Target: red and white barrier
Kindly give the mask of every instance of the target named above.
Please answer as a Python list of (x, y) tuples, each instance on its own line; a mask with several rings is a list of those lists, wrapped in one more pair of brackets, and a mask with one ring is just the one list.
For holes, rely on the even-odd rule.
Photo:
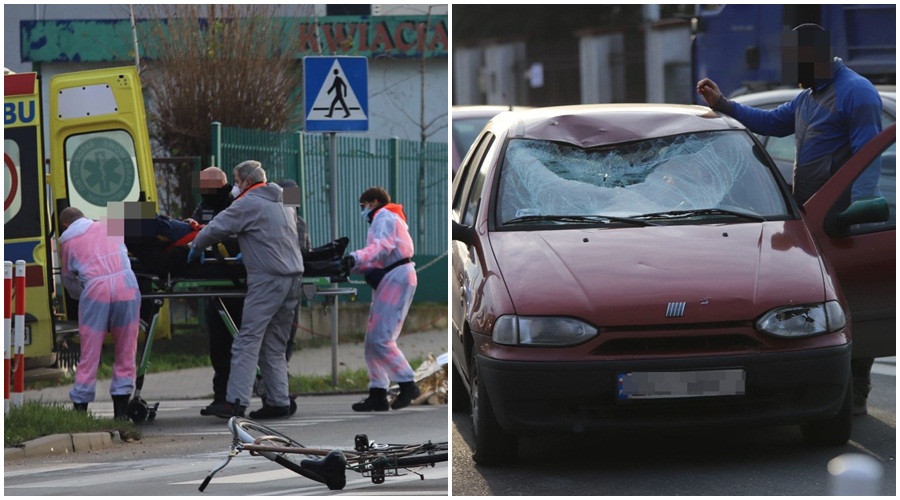
[(14, 357), (13, 366), (15, 372), (13, 382), (13, 389), (11, 397), (12, 407), (21, 407), (24, 402), (24, 383), (25, 361), (24, 356), (25, 334), (25, 326), (26, 264), (24, 260), (17, 260), (15, 266), (15, 274), (14, 281), (16, 301), (14, 337)]
[(13, 262), (8, 261), (4, 261), (4, 344), (4, 365), (5, 370), (4, 385), (4, 406), (5, 414), (9, 413), (10, 399), (11, 372), (10, 357), (12, 342), (11, 329), (12, 307)]

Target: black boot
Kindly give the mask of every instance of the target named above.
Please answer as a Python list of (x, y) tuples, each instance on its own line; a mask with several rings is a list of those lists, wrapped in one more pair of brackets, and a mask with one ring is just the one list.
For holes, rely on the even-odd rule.
[(259, 410), (252, 411), (248, 414), (251, 419), (269, 419), (286, 418), (292, 415), (290, 405), (284, 406), (275, 406), (269, 405), (263, 402), (263, 407)]
[(213, 410), (214, 408), (223, 404), (226, 402), (225, 396), (220, 396), (216, 395), (211, 403), (207, 407), (200, 409), (200, 414), (203, 416), (209, 416), (214, 415)]
[(89, 403), (73, 403), (75, 412), (76, 411), (83, 412), (87, 412), (88, 404)]
[(391, 408), (395, 410), (407, 407), (414, 400), (421, 394), (415, 382), (411, 381), (409, 382), (403, 382), (399, 383), (400, 391), (399, 395), (396, 398), (391, 405)]
[(246, 406), (239, 404), (236, 405), (229, 402), (222, 402), (224, 403), (211, 405), (207, 407), (208, 415), (210, 415), (228, 419), (233, 416), (238, 417), (244, 417), (246, 408)]
[(389, 405), (387, 398), (387, 390), (379, 388), (370, 388), (369, 397), (359, 402), (352, 405), (352, 409), (358, 412), (381, 411), (388, 411)]
[(306, 470), (305, 476), (322, 483), (326, 484), (330, 490), (342, 490), (346, 484), (346, 466), (347, 462), (343, 453), (339, 450), (331, 450), (324, 459), (305, 459), (301, 461), (301, 468)]
[(114, 420), (129, 420), (127, 413), (127, 409), (128, 403), (130, 399), (130, 395), (112, 395), (113, 404), (114, 410)]

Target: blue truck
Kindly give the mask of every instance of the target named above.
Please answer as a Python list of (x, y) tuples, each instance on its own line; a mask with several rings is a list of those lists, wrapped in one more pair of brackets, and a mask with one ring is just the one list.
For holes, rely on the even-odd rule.
[[(818, 24), (830, 32), (833, 54), (842, 58), (846, 65), (876, 84), (895, 85), (896, 75), (896, 4), (866, 5), (820, 5), (698, 5), (691, 20), (692, 52), (692, 77), (694, 83), (705, 77), (713, 78), (727, 97), (782, 87), (781, 70), (781, 34), (800, 24), (809, 22)], [(692, 101), (702, 105), (702, 98), (695, 94)]]

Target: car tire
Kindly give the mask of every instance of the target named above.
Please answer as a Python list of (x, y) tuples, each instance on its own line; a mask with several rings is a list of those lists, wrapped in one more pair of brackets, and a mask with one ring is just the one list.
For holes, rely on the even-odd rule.
[(515, 461), (517, 456), (518, 438), (504, 430), (497, 421), (493, 411), (491, 402), (482, 377), (480, 377), (476, 359), (473, 352), (470, 368), (471, 381), (471, 397), (470, 401), (473, 429), (475, 436), (473, 459), (476, 464), (483, 465), (495, 465)]
[(853, 390), (851, 381), (846, 388), (844, 401), (842, 407), (836, 415), (829, 419), (808, 422), (800, 427), (804, 444), (815, 446), (843, 446), (849, 441), (852, 430), (852, 422)]
[(466, 412), (471, 410), (471, 402), (469, 398), (469, 394), (457, 367), (453, 364), (452, 369), (452, 385), (451, 389), (452, 405), (452, 411)]

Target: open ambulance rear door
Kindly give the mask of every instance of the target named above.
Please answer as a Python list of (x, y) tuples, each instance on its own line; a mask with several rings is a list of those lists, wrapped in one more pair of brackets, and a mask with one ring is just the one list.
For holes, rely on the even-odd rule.
[[(121, 213), (108, 213), (108, 204), (115, 202), (146, 202), (152, 213), (156, 211), (157, 194), (148, 129), (140, 79), (135, 67), (120, 67), (62, 74), (53, 77), (50, 84), (49, 140), (50, 146), (50, 178), (54, 228), (59, 228), (58, 215), (65, 207), (76, 206), (89, 218), (97, 220), (109, 217), (123, 217)], [(77, 302), (66, 300), (66, 316), (71, 320), (77, 318)], [(139, 217), (140, 213), (127, 213), (127, 217)]]

